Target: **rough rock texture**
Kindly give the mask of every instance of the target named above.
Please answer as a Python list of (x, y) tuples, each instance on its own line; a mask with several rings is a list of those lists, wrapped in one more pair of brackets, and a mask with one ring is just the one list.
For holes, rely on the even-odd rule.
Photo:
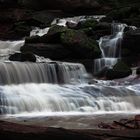
[(108, 69), (106, 73), (105, 72), (106, 76), (104, 76), (108, 79), (117, 79), (126, 77), (132, 74), (132, 69), (131, 71), (130, 67), (127, 66), (124, 62), (120, 61), (118, 61), (113, 67), (112, 69)]
[(85, 33), (81, 31), (69, 30), (65, 31), (65, 32), (61, 34), (61, 40), (63, 45), (70, 49), (74, 52), (77, 52), (78, 56), (80, 56), (84, 58), (95, 58), (99, 57), (101, 53), (99, 47), (98, 48), (98, 43), (94, 40), (91, 39), (87, 37)]
[(24, 140), (32, 140), (30, 139), (37, 140), (50, 140), (54, 139), (67, 140), (130, 140), (139, 139), (140, 137), (140, 130), (91, 130), (68, 130), (61, 128), (52, 128), (33, 126), (29, 126), (12, 123), (6, 122), (2, 122), (1, 120), (0, 125), (0, 136), (1, 136), (3, 140), (13, 140), (17, 139)]

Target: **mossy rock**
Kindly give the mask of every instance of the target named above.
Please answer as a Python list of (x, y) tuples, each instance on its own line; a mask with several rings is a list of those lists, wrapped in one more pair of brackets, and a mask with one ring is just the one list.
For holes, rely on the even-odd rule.
[(77, 52), (77, 54), (83, 56), (85, 58), (95, 58), (100, 57), (101, 52), (100, 51), (97, 41), (90, 38), (82, 31), (78, 30), (73, 30), (69, 29), (67, 30), (63, 33), (61, 35), (61, 40), (62, 44), (75, 52)]
[(41, 38), (42, 39), (40, 40), (45, 42), (46, 39), (46, 42), (59, 43), (60, 43), (61, 38), (60, 40), (61, 33), (65, 32), (67, 29), (66, 27), (61, 26), (57, 25), (53, 25), (49, 30), (48, 33)]
[(51, 27), (48, 32), (48, 35), (52, 35), (59, 34), (67, 30), (67, 28), (63, 26), (55, 25), (51, 26)]
[(77, 26), (79, 29), (84, 28), (90, 28), (88, 27), (93, 28), (99, 23), (94, 19), (87, 19), (89, 20), (80, 21)]
[(114, 21), (114, 20), (119, 22), (126, 23), (126, 24), (135, 26), (140, 27), (140, 5), (129, 5), (129, 6), (117, 9), (116, 11), (116, 9), (107, 14), (108, 15), (104, 18), (100, 20), (103, 21), (111, 22)]
[(117, 79), (126, 77), (130, 75), (131, 73), (132, 75), (132, 71), (130, 67), (128, 66), (126, 65), (128, 64), (123, 63), (125, 62), (119, 61), (113, 66), (113, 68), (108, 70), (106, 74), (107, 79), (112, 79), (110, 80), (115, 79)]

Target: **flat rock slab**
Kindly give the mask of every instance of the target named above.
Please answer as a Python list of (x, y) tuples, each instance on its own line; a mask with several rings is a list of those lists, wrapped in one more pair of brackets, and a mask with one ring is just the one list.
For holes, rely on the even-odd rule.
[(71, 130), (60, 128), (41, 127), (35, 126), (24, 125), (13, 123), (8, 122), (0, 121), (0, 138), (2, 138), (2, 140), (8, 139), (9, 140), (16, 140), (14, 139), (27, 140), (49, 140), (55, 139), (64, 140), (135, 140), (133, 139), (139, 140), (140, 138), (140, 130), (100, 130), (88, 129), (82, 130), (74, 129), (76, 130)]

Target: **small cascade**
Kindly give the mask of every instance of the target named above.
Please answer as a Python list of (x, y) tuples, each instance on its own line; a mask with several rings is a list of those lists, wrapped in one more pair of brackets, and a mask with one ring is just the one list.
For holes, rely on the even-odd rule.
[(71, 22), (77, 24), (79, 23), (77, 22), (84, 21), (92, 19), (96, 19), (94, 20), (99, 21), (104, 17), (106, 16), (104, 15), (96, 15), (94, 16), (81, 16), (71, 17), (60, 19), (58, 18), (53, 21), (52, 24), (53, 25), (58, 24), (56, 25), (62, 26), (66, 26), (67, 21), (68, 22)]
[(120, 112), (127, 113), (131, 111), (131, 112), (135, 112), (139, 111), (140, 107), (140, 102), (139, 104), (140, 97), (139, 86), (131, 87), (132, 86), (124, 87), (113, 87), (101, 85), (65, 85), (59, 86), (61, 85), (45, 84), (24, 84), (20, 85), (12, 85), (0, 86), (0, 113), (3, 114), (29, 114), (33, 113), (37, 114), (42, 113), (45, 115), (52, 113), (74, 113), (85, 113), (116, 112)]
[(15, 53), (15, 52), (19, 52), (20, 51), (20, 47), (24, 45), (25, 41), (23, 40), (19, 41), (0, 41), (0, 59), (1, 61), (8, 60), (9, 55)]
[(25, 62), (24, 63), (18, 62), (1, 62), (0, 65), (0, 83), (1, 85), (10, 84), (30, 83), (58, 83), (56, 84), (63, 83), (73, 83), (77, 82), (80, 83), (84, 82), (84, 76), (87, 74), (85, 69), (83, 65), (81, 64), (72, 63), (56, 62), (35, 63)]
[(121, 40), (123, 37), (123, 32), (125, 28), (128, 25), (124, 24), (114, 23), (112, 25), (112, 35), (108, 36), (101, 37), (99, 41), (99, 46), (102, 53), (102, 58), (100, 59), (95, 60), (94, 65), (95, 66), (94, 69), (94, 73), (96, 73), (103, 69), (105, 67), (110, 67), (116, 64), (116, 63), (121, 56)]
[(30, 32), (30, 36), (42, 36), (48, 33), (48, 32), (50, 28), (49, 27), (42, 29), (41, 29), (37, 27)]

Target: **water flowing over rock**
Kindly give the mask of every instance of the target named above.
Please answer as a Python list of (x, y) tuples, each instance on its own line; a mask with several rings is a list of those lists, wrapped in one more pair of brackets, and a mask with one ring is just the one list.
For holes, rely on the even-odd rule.
[(84, 82), (84, 79), (87, 74), (85, 69), (83, 65), (81, 64), (68, 63), (60, 62), (38, 63), (22, 62), (24, 63), (16, 62), (1, 62), (0, 65), (0, 83), (1, 85), (6, 84), (11, 84), (30, 83), (58, 83), (56, 84), (63, 83), (79, 82)]
[(102, 58), (100, 59), (95, 60), (95, 65), (94, 63), (95, 68), (94, 69), (94, 73), (96, 73), (100, 71), (105, 67), (111, 67), (116, 64), (117, 60), (117, 59), (121, 57), (121, 41), (123, 37), (123, 32), (126, 26), (125, 24), (113, 23), (112, 26), (112, 35), (108, 36), (101, 37), (99, 41), (99, 46), (101, 50), (102, 54)]
[(140, 96), (139, 90), (137, 86), (139, 87), (139, 85), (132, 87), (131, 86), (125, 87), (118, 86), (114, 87), (110, 86), (96, 85), (88, 86), (90, 85), (76, 85), (78, 86), (70, 85), (61, 85), (63, 86), (48, 84), (23, 84), (25, 85), (0, 86), (1, 93), (0, 96), (0, 110), (1, 114), (10, 114), (19, 115), (33, 113), (39, 114), (39, 113), (48, 115), (46, 114), (67, 113), (74, 113), (72, 114), (81, 113), (83, 112), (88, 113), (113, 112), (119, 112), (123, 111), (124, 112), (128, 112), (133, 111), (131, 112), (139, 111), (140, 106), (139, 101), (139, 94)]

